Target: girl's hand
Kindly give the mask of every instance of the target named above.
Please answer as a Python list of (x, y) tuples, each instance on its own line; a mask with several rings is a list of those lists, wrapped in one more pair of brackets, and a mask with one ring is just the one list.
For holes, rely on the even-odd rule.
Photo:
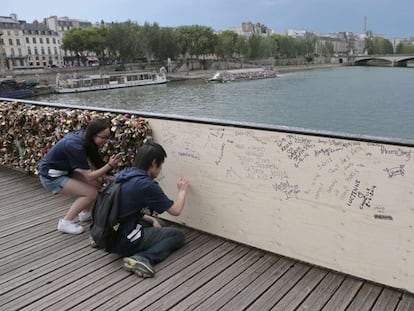
[(110, 165), (111, 166), (116, 167), (121, 160), (122, 160), (122, 156), (117, 155), (119, 154), (115, 154), (111, 156), (108, 162)]

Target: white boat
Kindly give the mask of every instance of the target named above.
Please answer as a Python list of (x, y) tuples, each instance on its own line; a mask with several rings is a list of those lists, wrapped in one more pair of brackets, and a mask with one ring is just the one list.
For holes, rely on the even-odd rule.
[(214, 76), (207, 81), (210, 82), (225, 82), (245, 80), (251, 80), (269, 78), (273, 78), (277, 76), (277, 72), (273, 69), (261, 68), (250, 68), (246, 69), (240, 69), (220, 71), (216, 72)]
[(62, 79), (59, 74), (57, 76), (55, 90), (56, 93), (73, 93), (90, 91), (105, 90), (109, 89), (130, 87), (151, 85), (167, 83), (167, 79), (164, 71), (160, 71), (159, 74), (152, 72), (134, 72), (124, 73), (104, 74), (92, 75), (76, 78)]

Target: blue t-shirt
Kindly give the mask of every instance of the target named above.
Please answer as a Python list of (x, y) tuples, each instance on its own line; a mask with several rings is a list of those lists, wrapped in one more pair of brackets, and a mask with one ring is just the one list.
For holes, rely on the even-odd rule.
[(140, 243), (139, 239), (131, 243), (127, 237), (136, 227), (137, 224), (142, 220), (142, 209), (149, 208), (160, 214), (169, 209), (174, 203), (164, 192), (157, 182), (149, 176), (146, 171), (134, 167), (132, 168), (127, 168), (119, 172), (115, 177), (116, 181), (123, 182), (120, 192), (119, 213), (121, 224), (118, 230), (118, 234), (117, 241), (114, 246), (110, 251), (118, 254), (122, 256), (128, 256), (133, 255), (135, 247)]
[(71, 175), (75, 169), (90, 169), (86, 150), (83, 144), (84, 130), (69, 133), (66, 135), (52, 147), (43, 159), (39, 163), (38, 168), (39, 174), (45, 177), (56, 177), (56, 173), (58, 176), (60, 171), (62, 175)]

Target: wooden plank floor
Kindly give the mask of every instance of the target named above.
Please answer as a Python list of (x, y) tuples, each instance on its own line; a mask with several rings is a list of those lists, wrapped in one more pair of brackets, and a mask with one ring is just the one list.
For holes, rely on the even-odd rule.
[(57, 219), (63, 215), (71, 202), (71, 198), (47, 193), (41, 186), (38, 179), (0, 166), (0, 310), (209, 310), (334, 310), (376, 311), (385, 310), (407, 311), (414, 310), (414, 298), (411, 294), (362, 280), (249, 247), (187, 228), (182, 228), (187, 237), (187, 244), (163, 262), (155, 266), (157, 275), (151, 279), (142, 279), (122, 270), (120, 257), (87, 246), (87, 233), (76, 236), (62, 234), (56, 231)]

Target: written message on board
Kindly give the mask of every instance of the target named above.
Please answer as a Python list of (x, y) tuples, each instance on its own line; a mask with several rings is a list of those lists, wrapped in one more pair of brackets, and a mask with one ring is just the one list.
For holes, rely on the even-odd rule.
[(179, 176), (187, 177), (191, 185), (185, 211), (178, 220), (192, 227), (273, 252), (414, 292), (414, 257), (411, 251), (414, 238), (414, 161), (414, 148), (396, 145), (247, 128), (180, 121), (149, 119), (154, 135), (154, 139), (165, 147), (168, 156), (159, 181), (173, 199), (177, 193), (176, 182)]

